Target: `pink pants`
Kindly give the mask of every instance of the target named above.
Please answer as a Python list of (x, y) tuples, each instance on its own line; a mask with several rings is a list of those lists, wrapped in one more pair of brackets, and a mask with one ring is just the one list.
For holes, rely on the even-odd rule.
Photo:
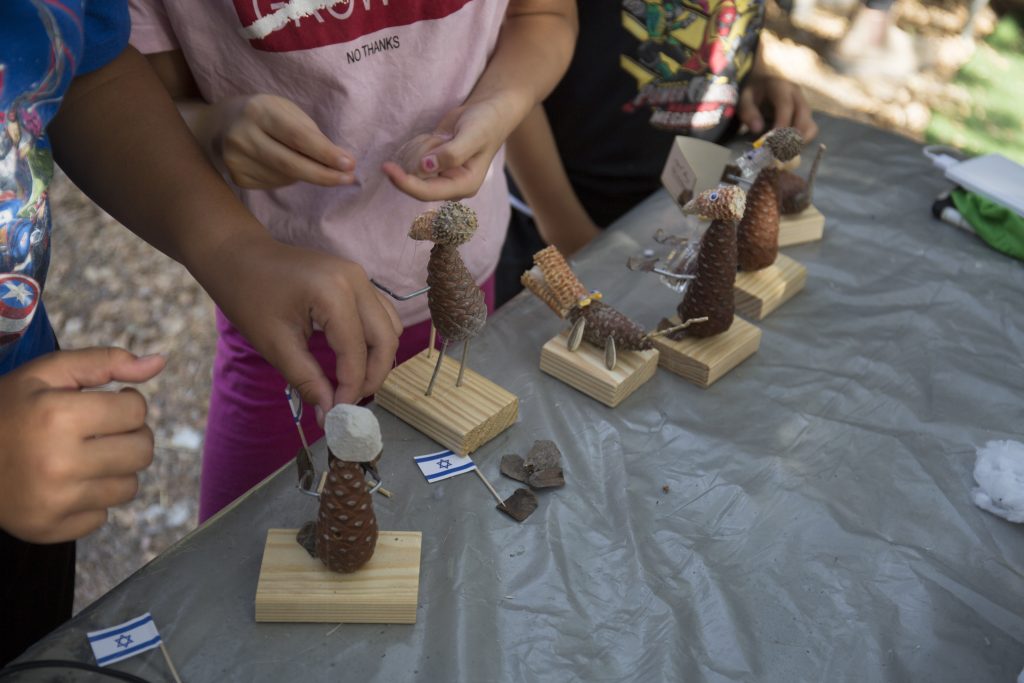
[[(202, 463), (199, 521), (203, 522), (292, 459), (302, 446), (284, 395), (286, 382), (279, 372), (259, 355), (218, 309), (216, 323), (219, 332)], [(395, 362), (401, 363), (427, 347), (429, 339), (429, 320), (406, 328), (401, 336)], [(314, 333), (309, 342), (309, 348), (329, 379), (335, 375), (335, 356), (322, 333)], [(303, 411), (302, 424), (309, 444), (321, 438), (323, 433), (316, 423), (313, 409)], [(494, 276), (482, 285), (489, 312), (494, 308)]]

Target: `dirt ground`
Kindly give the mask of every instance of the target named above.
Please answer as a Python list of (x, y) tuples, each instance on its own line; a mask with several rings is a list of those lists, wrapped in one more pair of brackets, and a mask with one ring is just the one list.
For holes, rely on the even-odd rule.
[[(113, 510), (108, 526), (79, 542), (76, 611), (89, 604), (195, 527), (201, 444), (215, 340), (212, 303), (184, 269), (137, 239), (97, 208), (62, 177), (52, 191), (55, 221), (53, 266), (47, 287), (47, 305), (64, 348), (115, 344), (139, 353), (161, 352), (169, 356), (166, 370), (141, 389), (150, 402), (150, 423), (156, 435), (156, 457), (153, 466), (143, 474), (140, 494), (132, 504)], [(972, 44), (958, 36), (967, 18), (966, 4), (943, 0), (924, 4), (918, 0), (899, 0), (895, 8), (900, 26), (916, 35), (923, 68), (899, 86), (863, 82), (838, 75), (822, 57), (844, 32), (848, 23), (841, 7), (816, 8), (796, 27), (772, 4), (763, 41), (768, 66), (802, 84), (812, 105), (820, 111), (854, 118), (921, 139), (934, 102), (964, 97), (948, 80), (971, 54)], [(993, 30), (994, 13), (985, 9), (975, 25), (979, 36)]]

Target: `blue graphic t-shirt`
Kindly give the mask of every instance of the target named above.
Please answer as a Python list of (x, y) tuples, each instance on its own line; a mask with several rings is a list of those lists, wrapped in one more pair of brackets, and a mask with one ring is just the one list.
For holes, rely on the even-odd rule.
[(0, 0), (0, 374), (55, 348), (55, 340), (41, 302), (41, 295), (49, 263), (51, 226), (48, 192), (54, 165), (46, 130), (74, 77), (102, 67), (124, 51), (130, 31), (127, 0)]

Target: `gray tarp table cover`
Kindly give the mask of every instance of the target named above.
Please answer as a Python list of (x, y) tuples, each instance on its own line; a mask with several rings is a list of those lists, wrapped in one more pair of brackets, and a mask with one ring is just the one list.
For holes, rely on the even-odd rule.
[[(387, 413), (378, 410), (386, 443), (382, 473), (394, 499), (375, 498), (381, 529), (423, 531), (420, 600), (416, 625), (255, 624), (253, 601), (267, 527), (296, 527), (312, 517), (315, 501), (296, 492), (294, 467), (281, 471), (220, 517), (189, 535), (31, 650), (25, 658), (69, 657), (92, 662), (84, 634), (151, 610), (185, 681), (460, 681), (1014, 681), (1024, 665), (1024, 529), (975, 508), (969, 498), (976, 447), (991, 439), (1024, 439), (1024, 268), (965, 233), (930, 218), (930, 203), (946, 184), (911, 141), (844, 120), (821, 118), (829, 151), (818, 182), (816, 205), (829, 217), (824, 241), (785, 250), (810, 270), (806, 289), (764, 321), (761, 351), (706, 391), (664, 371), (613, 411), (538, 371), (538, 348), (562, 327), (541, 302), (524, 294), (493, 316), (471, 355), (473, 367), (521, 397), (519, 423), (475, 454), (476, 460), (504, 496), (518, 485), (497, 473), (501, 454), (527, 451), (535, 439), (554, 439), (563, 450), (567, 487), (539, 494), (541, 508), (522, 526), (497, 512), (483, 484), (470, 475), (427, 486), (411, 459), (437, 446)], [(623, 264), (659, 229), (678, 224), (678, 210), (662, 191), (631, 212), (577, 260), (582, 281), (649, 327), (674, 308), (678, 298), (649, 275), (627, 272)], [(116, 666), (155, 681), (170, 680), (161, 656), (153, 651)]]

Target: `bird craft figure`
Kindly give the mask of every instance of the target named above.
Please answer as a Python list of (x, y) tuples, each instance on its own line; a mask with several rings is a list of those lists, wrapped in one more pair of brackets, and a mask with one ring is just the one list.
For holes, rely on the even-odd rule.
[(431, 394), (449, 343), (462, 341), (464, 345), (456, 386), (462, 385), (470, 340), (482, 330), (488, 317), (484, 294), (465, 265), (457, 248), (471, 239), (478, 227), (476, 214), (470, 207), (458, 201), (446, 201), (438, 209), (423, 213), (415, 220), (409, 233), (411, 239), (434, 242), (427, 265), (428, 303), (432, 325), (442, 337), (442, 349), (426, 391), (426, 397)]
[(374, 553), (378, 537), (378, 529), (371, 496), (377, 487), (366, 480), (367, 471), (377, 479), (375, 464), (382, 451), (382, 440), (378, 420), (370, 410), (355, 405), (339, 404), (329, 411), (325, 419), (325, 428), (328, 451), (329, 468), (323, 490), (319, 493), (320, 502), (317, 519), (304, 525), (298, 534), (297, 541), (314, 557), (318, 557), (332, 572), (353, 573), (368, 562)]
[(615, 370), (618, 351), (641, 351), (653, 348), (653, 338), (658, 334), (649, 334), (643, 327), (612, 307), (604, 303), (600, 292), (587, 290), (577, 277), (556, 247), (550, 246), (533, 255), (535, 267), (521, 276), (521, 283), (547, 305), (561, 318), (569, 321), (573, 324), (567, 340), (567, 350), (575, 352), (584, 340), (605, 351), (605, 366), (610, 370)]
[[(737, 254), (739, 269), (745, 271), (757, 271), (772, 265), (778, 256), (780, 209), (778, 186), (781, 171), (770, 164), (760, 170), (746, 195), (746, 208), (737, 230)], [(756, 147), (768, 150), (771, 158), (778, 162), (786, 162), (799, 155), (803, 142), (799, 133), (793, 128), (780, 128), (772, 131), (755, 143)]]
[(698, 252), (694, 279), (690, 282), (683, 299), (677, 308), (679, 319), (692, 324), (686, 331), (672, 326), (669, 320), (663, 319), (659, 326), (660, 332), (677, 341), (688, 335), (696, 337), (708, 337), (727, 331), (732, 323), (734, 312), (734, 286), (737, 269), (737, 249), (736, 244), (737, 222), (744, 214), (746, 199), (744, 191), (737, 186), (725, 185), (701, 193), (683, 207), (684, 211), (713, 221), (702, 236)]

